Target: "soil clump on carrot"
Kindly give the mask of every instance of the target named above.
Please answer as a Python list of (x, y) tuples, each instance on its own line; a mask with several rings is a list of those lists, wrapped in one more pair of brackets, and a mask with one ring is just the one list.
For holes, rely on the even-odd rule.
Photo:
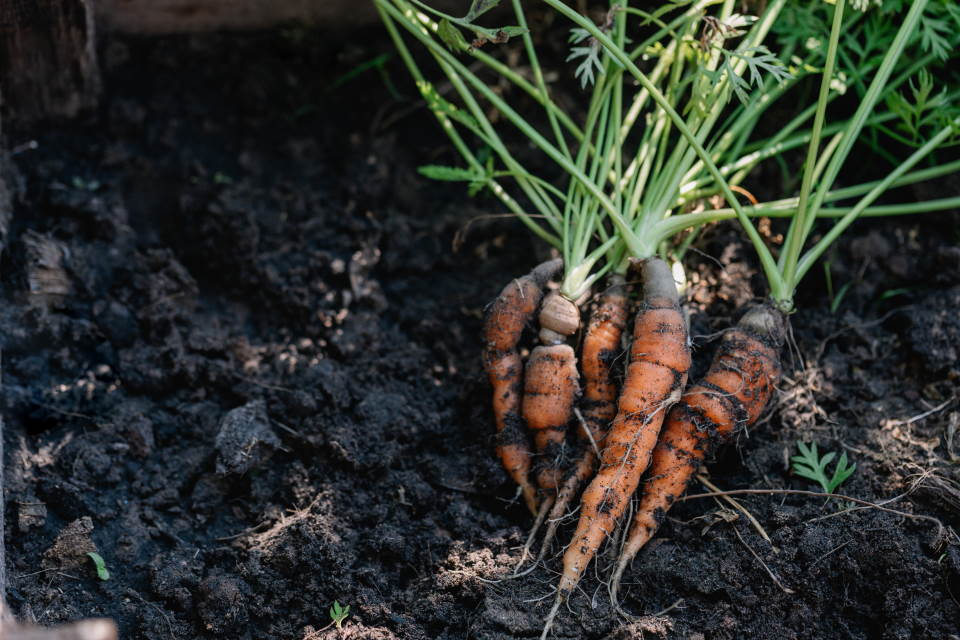
[[(495, 586), (480, 581), (512, 571), (532, 518), (494, 453), (490, 390), (480, 359), (483, 310), (507, 282), (545, 260), (517, 222), (500, 218), (474, 223), (460, 252), (451, 252), (453, 236), (471, 216), (490, 213), (489, 201), (471, 201), (460, 187), (424, 182), (415, 172), (446, 144), (426, 113), (394, 98), (375, 70), (332, 88), (336, 79), (391, 45), (377, 28), (357, 34), (365, 48), (299, 32), (104, 41), (105, 97), (101, 111), (77, 121), (5, 134), (10, 147), (35, 139), (39, 148), (17, 154), (16, 205), (3, 256), (2, 335), (8, 600), (17, 615), (49, 624), (98, 615), (116, 618), (122, 638), (226, 640), (263, 637), (298, 640), (327, 625), (332, 601), (351, 605), (347, 637), (396, 639), (525, 638), (539, 634), (555, 578), (545, 568)], [(947, 637), (960, 634), (960, 553), (933, 540), (935, 526), (871, 510), (810, 522), (837, 509), (818, 500), (767, 496), (739, 498), (771, 536), (776, 554), (742, 516), (732, 521), (712, 499), (676, 503), (657, 534), (624, 573), (619, 604), (634, 614), (667, 613), (631, 624), (613, 615), (603, 583), (617, 558), (612, 543), (605, 544), (553, 625), (555, 638), (630, 638), (640, 628), (650, 637), (760, 638), (825, 637), (868, 638)], [(956, 372), (940, 336), (957, 328), (939, 295), (960, 284), (939, 261), (954, 213), (922, 223), (884, 222), (873, 227), (887, 245), (882, 259), (845, 250), (867, 233), (852, 232), (831, 258), (834, 283), (856, 279), (862, 260), (873, 260), (871, 282), (854, 282), (833, 314), (821, 283), (812, 277), (800, 293), (805, 311), (791, 318), (805, 371), (784, 351), (785, 375), (777, 411), (719, 450), (706, 467), (720, 488), (815, 487), (791, 475), (783, 462), (798, 438), (813, 438), (827, 450), (846, 449), (859, 468), (842, 490), (863, 499), (883, 499), (904, 491), (919, 470), (932, 470), (949, 483), (926, 482), (892, 506), (960, 526), (948, 484), (960, 482), (946, 435), (957, 415)], [(689, 263), (693, 380), (703, 376), (719, 340), (706, 338), (734, 324), (736, 311), (761, 291), (749, 252), (729, 226), (712, 228), (695, 246), (719, 261), (693, 257)], [(108, 581), (98, 580), (91, 565), (47, 570), (42, 560), (71, 523), (85, 518), (94, 525), (88, 536), (112, 573)], [(256, 408), (257, 456), (224, 475), (217, 464), (238, 454), (216, 438), (231, 410)], [(62, 257), (34, 292), (27, 285), (39, 245)], [(571, 513), (546, 556), (553, 570), (577, 520)], [(736, 534), (758, 554), (793, 595), (778, 587)]]

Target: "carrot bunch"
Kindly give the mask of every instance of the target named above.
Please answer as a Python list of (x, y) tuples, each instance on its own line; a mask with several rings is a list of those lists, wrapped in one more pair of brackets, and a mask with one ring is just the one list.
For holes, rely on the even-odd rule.
[[(576, 489), (566, 476), (572, 461), (566, 435), (574, 419), (576, 402), (581, 398), (580, 376), (573, 347), (565, 341), (579, 329), (580, 315), (576, 305), (555, 292), (548, 295), (541, 305), (546, 280), (559, 271), (563, 261), (553, 260), (542, 264), (527, 275), (508, 284), (487, 311), (485, 323), (484, 366), (493, 387), (493, 409), (499, 435), (497, 452), (504, 466), (518, 485), (529, 509), (542, 519), (560, 494), (567, 502)], [(595, 440), (602, 435), (597, 417), (604, 415), (603, 401), (610, 405), (615, 394), (608, 366), (620, 345), (615, 316), (624, 310), (610, 312), (609, 301), (604, 315), (612, 317), (605, 322), (593, 319), (585, 343), (586, 393), (588, 412), (597, 429), (589, 434), (581, 432), (580, 440)], [(538, 311), (539, 345), (532, 350), (525, 367), (521, 367), (518, 347), (524, 327), (531, 323)], [(579, 468), (591, 466), (581, 456), (572, 466)], [(597, 345), (601, 333), (606, 340), (605, 346)]]
[[(707, 375), (685, 391), (691, 359), (687, 327), (670, 267), (657, 257), (638, 262), (640, 289), (622, 388), (617, 389), (615, 363), (621, 358), (628, 303), (622, 276), (612, 277), (584, 332), (579, 372), (573, 348), (565, 342), (580, 325), (571, 302), (550, 293), (539, 312), (541, 346), (534, 347), (521, 377), (517, 347), (524, 326), (533, 320), (545, 284), (543, 276), (558, 269), (556, 262), (546, 263), (508, 286), (486, 314), (484, 362), (494, 390), (494, 415), (501, 434), (498, 453), (537, 519), (524, 551), (532, 544), (536, 530), (549, 513), (549, 525), (536, 561), (542, 559), (560, 521), (583, 484), (590, 480), (580, 499), (580, 517), (564, 556), (556, 599), (543, 629), (545, 638), (562, 603), (572, 593), (601, 545), (613, 532), (636, 492), (640, 502), (613, 577), (610, 594), (615, 598), (621, 575), (630, 561), (655, 532), (671, 505), (683, 492), (708, 454), (738, 429), (754, 423), (768, 403), (780, 375), (780, 351), (785, 334), (783, 314), (767, 304), (750, 309), (735, 328), (726, 333)], [(569, 429), (576, 428), (578, 446), (567, 445)], [(646, 471), (647, 482), (639, 487)]]

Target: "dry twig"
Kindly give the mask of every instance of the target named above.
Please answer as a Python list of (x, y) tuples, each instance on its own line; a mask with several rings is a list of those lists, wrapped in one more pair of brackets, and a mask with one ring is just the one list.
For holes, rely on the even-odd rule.
[[(834, 498), (910, 519), (929, 521), (935, 523), (938, 527), (937, 535), (938, 539), (943, 538), (946, 528), (940, 520), (934, 517), (920, 514), (913, 514), (888, 508), (876, 503), (839, 494), (802, 490), (780, 489), (741, 489), (688, 495), (681, 498), (682, 501), (712, 497), (720, 497), (726, 495), (797, 495), (821, 498)], [(852, 509), (837, 513), (838, 515), (851, 513)]]

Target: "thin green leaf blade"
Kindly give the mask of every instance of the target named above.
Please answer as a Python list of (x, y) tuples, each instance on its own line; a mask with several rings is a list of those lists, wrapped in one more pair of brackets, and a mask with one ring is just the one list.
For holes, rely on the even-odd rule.
[(485, 180), (485, 175), (473, 169), (440, 165), (424, 165), (417, 168), (418, 173), (430, 179), (439, 181), (458, 182), (474, 182), (480, 180)]
[(446, 46), (454, 53), (459, 53), (471, 47), (459, 29), (451, 23), (448, 19), (445, 18), (440, 20), (438, 24), (437, 35)]

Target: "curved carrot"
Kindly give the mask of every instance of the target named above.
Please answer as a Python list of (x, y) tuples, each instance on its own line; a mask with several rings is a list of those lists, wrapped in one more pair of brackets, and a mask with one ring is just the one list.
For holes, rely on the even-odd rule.
[[(581, 403), (584, 418), (595, 442), (599, 447), (611, 420), (616, 416), (617, 410), (616, 402), (618, 389), (613, 374), (613, 362), (620, 353), (620, 340), (627, 321), (627, 300), (623, 276), (611, 276), (608, 288), (605, 292), (597, 309), (591, 316), (584, 339), (581, 354), (584, 383), (583, 399)], [(582, 438), (586, 439), (586, 434), (581, 433)]]
[(564, 465), (564, 443), (568, 424), (573, 416), (574, 404), (580, 393), (579, 378), (575, 353), (572, 347), (566, 344), (535, 347), (529, 356), (524, 377), (524, 393), (522, 401), (522, 415), (532, 433), (536, 452), (543, 457), (537, 473), (537, 482), (541, 490), (555, 491), (560, 482)]
[(562, 267), (562, 260), (556, 259), (541, 264), (528, 274), (508, 284), (489, 308), (484, 325), (483, 363), (493, 389), (493, 409), (498, 436), (497, 453), (509, 474), (521, 488), (527, 506), (533, 513), (537, 512), (536, 490), (528, 478), (531, 465), (531, 455), (527, 438), (519, 412), (522, 371), (522, 363), (517, 347), (524, 328), (532, 318), (540, 303), (545, 285)]
[(703, 380), (685, 392), (679, 403), (669, 412), (651, 463), (648, 478), (625, 546), (618, 561), (611, 585), (611, 598), (616, 603), (617, 592), (623, 571), (639, 550), (652, 538), (674, 501), (682, 495), (706, 456), (738, 429), (751, 425), (758, 419), (768, 402), (781, 375), (780, 352), (784, 339), (784, 319), (780, 312), (768, 306), (760, 306), (750, 310), (740, 321), (736, 328), (725, 334), (710, 368)]
[(649, 258), (642, 263), (643, 298), (634, 325), (634, 339), (626, 377), (620, 397), (617, 415), (606, 437), (598, 473), (584, 492), (581, 502), (581, 514), (575, 534), (564, 555), (562, 573), (555, 602), (546, 620), (542, 637), (546, 637), (561, 604), (577, 585), (585, 569), (624, 511), (646, 468), (666, 411), (680, 397), (691, 362), (686, 325), (680, 309), (677, 291), (670, 268), (659, 258)]

